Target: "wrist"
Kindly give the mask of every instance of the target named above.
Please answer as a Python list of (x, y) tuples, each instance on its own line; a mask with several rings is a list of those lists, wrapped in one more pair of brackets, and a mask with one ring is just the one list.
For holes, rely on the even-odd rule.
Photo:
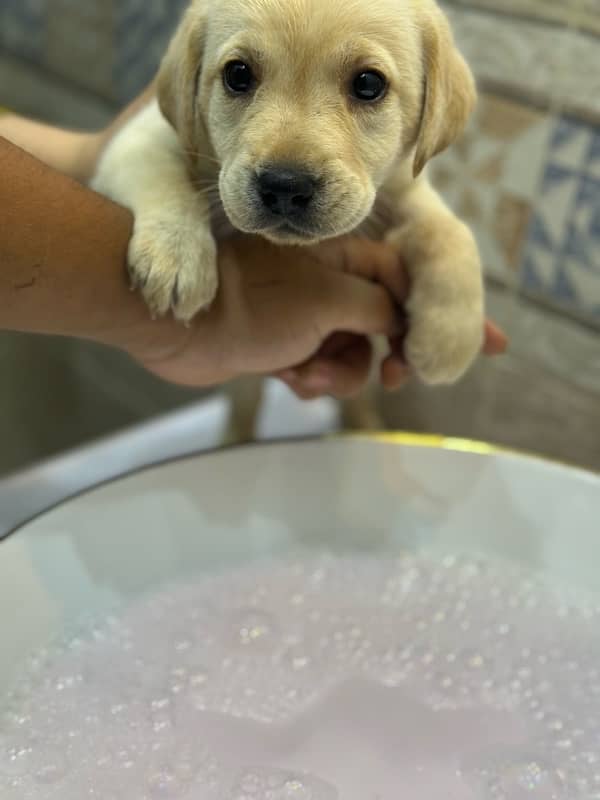
[(210, 386), (225, 383), (246, 373), (258, 372), (248, 362), (249, 351), (257, 348), (248, 348), (248, 322), (249, 310), (243, 293), (238, 250), (235, 242), (224, 242), (219, 249), (218, 259), (221, 278), (218, 294), (210, 308), (196, 315), (188, 328), (170, 316), (153, 322), (140, 296), (135, 296), (142, 310), (142, 318), (130, 324), (119, 342), (104, 340), (109, 344), (116, 344), (158, 376), (176, 383), (197, 386)]
[(215, 329), (215, 319), (210, 311), (196, 319), (190, 327), (186, 327), (170, 318), (154, 321), (149, 319), (136, 326), (129, 325), (116, 339), (112, 335), (104, 336), (100, 335), (97, 340), (123, 350), (145, 368), (162, 379), (177, 384), (198, 387), (207, 387), (224, 383), (235, 377), (236, 373), (231, 368), (227, 359), (222, 358)]

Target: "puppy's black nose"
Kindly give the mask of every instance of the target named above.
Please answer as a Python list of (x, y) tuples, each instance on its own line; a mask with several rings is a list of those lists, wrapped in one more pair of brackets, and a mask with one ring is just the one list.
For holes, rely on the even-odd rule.
[(311, 175), (305, 172), (291, 168), (270, 167), (260, 171), (257, 175), (257, 185), (259, 194), (263, 204), (271, 213), (278, 216), (289, 217), (296, 216), (306, 211), (314, 197), (316, 189), (316, 181)]

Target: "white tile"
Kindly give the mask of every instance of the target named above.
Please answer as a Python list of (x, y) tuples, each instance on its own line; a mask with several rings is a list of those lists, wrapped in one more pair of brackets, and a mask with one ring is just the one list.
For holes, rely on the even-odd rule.
[(600, 273), (595, 272), (582, 268), (581, 264), (574, 259), (566, 258), (564, 264), (564, 268), (580, 299), (581, 309), (584, 313), (600, 309)]
[(591, 141), (591, 129), (586, 130), (582, 128), (581, 131), (567, 138), (562, 145), (553, 147), (552, 154), (552, 162), (558, 165), (574, 169), (580, 169), (585, 166), (587, 156)]
[(534, 245), (529, 248), (528, 254), (535, 266), (536, 275), (545, 289), (550, 290), (555, 280), (556, 268), (556, 257), (554, 253)]
[(514, 194), (528, 200), (533, 200), (538, 190), (542, 177), (552, 129), (552, 120), (541, 119), (539, 123), (533, 125), (519, 137), (512, 141), (507, 151), (502, 181), (503, 187)]
[(537, 206), (538, 214), (544, 222), (548, 233), (556, 243), (562, 242), (570, 219), (578, 188), (578, 179), (574, 177), (559, 182), (544, 190), (538, 199)]

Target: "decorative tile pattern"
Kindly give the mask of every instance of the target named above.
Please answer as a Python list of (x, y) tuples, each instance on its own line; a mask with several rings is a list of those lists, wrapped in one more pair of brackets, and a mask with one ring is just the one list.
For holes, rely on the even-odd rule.
[(43, 0), (1, 0), (0, 5), (0, 50), (5, 49), (31, 61), (39, 62), (43, 60), (45, 36), (45, 25), (47, 17), (47, 3)]
[[(600, 72), (597, 67), (600, 40), (585, 27), (578, 31), (566, 26), (552, 25), (528, 18), (516, 19), (505, 13), (488, 12), (443, 0), (442, 4), (447, 12), (455, 32), (457, 41), (475, 72), (483, 89), (507, 94), (545, 108), (562, 108), (573, 114), (600, 121)], [(596, 20), (600, 34), (600, 9), (593, 17), (591, 13), (583, 22)], [(489, 1), (497, 9), (504, 9), (504, 0)], [(572, 4), (565, 2), (565, 8), (576, 8), (580, 0), (572, 0)]]
[(188, 0), (0, 0), (0, 48), (37, 63), (75, 85), (101, 95), (117, 104), (123, 104), (130, 100), (148, 83), (155, 73), (170, 37)]
[[(566, 46), (566, 53), (568, 57), (568, 62), (560, 78), (560, 90), (559, 95), (562, 107), (565, 112), (588, 120), (600, 126), (600, 37), (590, 36), (585, 30), (577, 29), (568, 32), (569, 40)], [(600, 3), (598, 3), (597, 13), (598, 23), (600, 27)]]
[(599, 0), (540, 0), (444, 0), (449, 4), (466, 8), (484, 10), (511, 16), (518, 19), (523, 18), (553, 24), (577, 24), (583, 29), (600, 35), (600, 5)]
[(122, 102), (127, 102), (146, 86), (154, 75), (166, 48), (169, 39), (178, 22), (183, 10), (188, 5), (188, 0), (121, 0), (115, 4), (115, 38), (114, 42), (115, 60), (113, 78), (118, 98)]
[(560, 307), (595, 320), (600, 326), (600, 130), (563, 117), (557, 123), (551, 136), (543, 178), (529, 234), (521, 279), (523, 289), (546, 298)]
[(600, 33), (600, 0), (577, 0), (574, 11), (574, 24), (581, 29), (588, 30)]
[(515, 284), (537, 191), (544, 169), (544, 156), (552, 127), (552, 120), (548, 115), (492, 95), (485, 95), (480, 98), (479, 107), (464, 138), (431, 164), (430, 171), (433, 182), (443, 193), (453, 209), (470, 224), (477, 237), (482, 254), (486, 272), (505, 283)]
[(46, 30), (45, 63), (48, 68), (61, 77), (77, 85), (111, 99), (113, 95), (112, 64), (113, 60), (113, 11), (111, 2), (98, 3), (94, 0), (47, 0), (48, 14)]

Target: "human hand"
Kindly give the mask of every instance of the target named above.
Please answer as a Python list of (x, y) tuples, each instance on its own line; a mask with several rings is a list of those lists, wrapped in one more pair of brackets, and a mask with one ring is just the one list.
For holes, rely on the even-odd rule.
[[(370, 372), (372, 351), (369, 340), (355, 334), (339, 333), (331, 336), (314, 356), (304, 363), (294, 368), (285, 370), (276, 376), (288, 385), (301, 399), (309, 400), (327, 394), (331, 394), (340, 397), (351, 396), (361, 389)], [(403, 350), (404, 333), (390, 341), (390, 353), (381, 364), (381, 385), (388, 391), (397, 391), (414, 377), (404, 357)], [(498, 356), (506, 351), (508, 344), (507, 336), (492, 322), (488, 320), (485, 325), (483, 354), (487, 356)]]
[[(308, 398), (326, 394), (342, 397), (357, 393), (368, 380), (372, 355), (369, 337), (376, 334), (387, 336), (391, 342), (391, 353), (382, 365), (382, 382), (387, 389), (396, 389), (410, 376), (400, 350), (406, 325), (400, 309), (409, 292), (406, 277), (396, 255), (383, 244), (358, 239), (346, 238), (309, 248), (280, 248), (254, 237), (240, 237), (222, 245), (220, 252), (221, 288), (214, 307), (206, 314), (198, 318), (189, 330), (179, 328), (180, 340), (166, 351), (159, 336), (153, 337), (150, 347), (134, 353), (147, 368), (165, 379), (190, 385), (205, 385), (219, 383), (244, 374), (274, 374), (286, 382), (299, 396)], [(498, 329), (488, 323), (486, 353), (495, 354), (504, 350), (506, 340)]]
[[(142, 357), (142, 361), (162, 377), (178, 382), (195, 384), (214, 381), (192, 366), (200, 358), (193, 352), (195, 337), (208, 326), (216, 323), (225, 330), (246, 328), (241, 338), (238, 369), (247, 372), (274, 374), (288, 384), (299, 396), (308, 398), (326, 394), (344, 397), (357, 393), (367, 381), (371, 370), (372, 354), (370, 335), (387, 331), (355, 330), (367, 321), (360, 307), (361, 298), (373, 295), (373, 282), (388, 289), (396, 309), (394, 334), (390, 336), (390, 354), (381, 364), (381, 382), (387, 390), (397, 390), (412, 376), (404, 357), (403, 348), (407, 327), (400, 311), (408, 295), (407, 277), (396, 255), (384, 245), (346, 237), (309, 248), (281, 250), (256, 239), (242, 238), (221, 246), (219, 273), (223, 285), (216, 303), (211, 312), (194, 325), (179, 350), (168, 350), (169, 356), (157, 363), (154, 356)], [(155, 96), (151, 85), (95, 138), (91, 151), (91, 161), (99, 158), (105, 146), (127, 121)], [(484, 351), (488, 356), (504, 352), (507, 338), (492, 323), (487, 322)], [(225, 359), (222, 363), (223, 381), (238, 375)], [(233, 337), (227, 337), (227, 352), (233, 357)], [(320, 329), (311, 317), (318, 309)], [(327, 286), (320, 284), (326, 278)]]
[[(173, 341), (173, 329), (168, 320), (158, 321), (151, 340), (139, 342), (130, 351), (145, 367), (166, 380), (189, 385), (213, 385), (241, 376), (273, 374), (312, 358), (332, 334), (342, 331), (364, 338), (377, 334), (393, 337), (401, 331), (401, 313), (386, 285), (395, 284), (397, 296), (401, 296), (403, 274), (393, 253), (384, 245), (366, 241), (342, 240), (325, 248), (280, 248), (257, 237), (240, 236), (222, 244), (219, 251), (220, 288), (215, 303), (209, 311), (197, 317), (189, 329), (177, 325), (180, 337)], [(336, 358), (331, 367), (335, 393), (345, 381), (347, 371), (342, 358)], [(366, 364), (351, 364), (351, 379), (360, 383)], [(168, 326), (169, 348), (159, 333)]]
[[(316, 354), (298, 366), (280, 372), (277, 376), (302, 398), (308, 400), (327, 394), (343, 397), (351, 396), (361, 389), (371, 372), (372, 350), (371, 344), (365, 337), (349, 333), (336, 333), (329, 337)], [(415, 377), (404, 355), (404, 343), (408, 327), (408, 319), (399, 316), (400, 332), (389, 339), (389, 353), (380, 364), (380, 378), (383, 388), (389, 391), (396, 391)], [(392, 260), (378, 270), (378, 278), (390, 291), (400, 308), (409, 293), (408, 279), (400, 264)], [(508, 346), (508, 338), (500, 328), (490, 320), (485, 320), (483, 356), (497, 356), (503, 354)], [(349, 239), (346, 244), (349, 252), (355, 243)], [(380, 259), (386, 255), (381, 251)]]

